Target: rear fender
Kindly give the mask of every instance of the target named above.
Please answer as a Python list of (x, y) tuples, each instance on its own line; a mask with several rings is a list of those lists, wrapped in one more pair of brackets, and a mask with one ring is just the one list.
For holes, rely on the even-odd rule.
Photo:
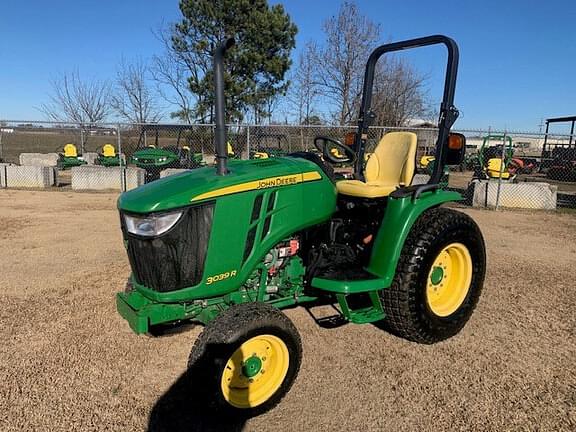
[(442, 203), (461, 200), (462, 196), (456, 192), (437, 189), (433, 191), (423, 193), (416, 198), (411, 194), (406, 196), (390, 197), (384, 218), (375, 239), (369, 264), (366, 270), (386, 281), (385, 287), (389, 287), (393, 280), (398, 262), (406, 239), (418, 217), (427, 210), (438, 206)]

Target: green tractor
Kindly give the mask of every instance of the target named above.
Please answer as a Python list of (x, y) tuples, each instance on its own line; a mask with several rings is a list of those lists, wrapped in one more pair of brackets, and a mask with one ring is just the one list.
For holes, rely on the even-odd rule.
[(287, 150), (290, 146), (289, 141), (290, 139), (288, 135), (271, 133), (262, 133), (258, 128), (255, 135), (255, 142), (254, 149), (250, 151), (249, 159), (267, 159), (273, 157), (277, 157), (286, 156), (288, 152)]
[[(185, 125), (170, 125), (149, 124), (141, 126), (141, 131), (136, 151), (132, 155), (130, 162), (138, 167), (146, 170), (146, 183), (158, 179), (162, 170), (169, 168), (184, 168), (188, 169), (197, 168), (205, 165), (202, 153), (192, 153), (190, 144), (192, 140), (193, 132), (191, 126)], [(160, 138), (162, 132), (170, 134), (177, 130), (176, 144), (162, 145)], [(149, 135), (154, 136), (154, 141), (150, 143), (148, 139)]]
[[(488, 135), (484, 137), (477, 156), (477, 164), (475, 170), (474, 177), (478, 179), (490, 180), (499, 178), (504, 181), (511, 182), (516, 178), (515, 170), (515, 165), (513, 168), (513, 156), (514, 152), (512, 138), (507, 135)], [(495, 142), (499, 142), (502, 144), (490, 146), (490, 141)], [(502, 157), (502, 152), (505, 155)]]
[[(469, 216), (441, 205), (463, 199), (458, 193), (442, 190), (439, 186), (445, 164), (459, 164), (464, 157), (465, 137), (449, 132), (459, 113), (453, 104), (458, 62), (458, 47), (452, 39), (439, 35), (383, 45), (375, 49), (367, 63), (355, 142), (352, 148), (330, 138), (321, 138), (324, 159), (313, 153), (300, 152), (262, 160), (231, 160), (227, 159), (224, 102), (223, 57), (235, 42), (231, 38), (217, 48), (214, 57), (217, 168), (205, 167), (168, 177), (122, 194), (118, 201), (122, 230), (132, 272), (125, 290), (116, 295), (117, 310), (137, 335), (171, 324), (198, 322), (205, 325), (189, 355), (189, 385), (211, 409), (245, 417), (261, 414), (276, 405), (292, 386), (301, 365), (302, 349), (299, 332), (281, 309), (302, 305), (334, 304), (337, 315), (317, 319), (318, 324), (328, 327), (349, 323), (378, 323), (397, 336), (419, 343), (430, 344), (454, 336), (465, 326), (479, 299), (485, 275), (485, 247), (481, 231)], [(410, 186), (416, 163), (416, 134), (404, 132), (386, 133), (366, 163), (364, 157), (368, 128), (376, 115), (370, 110), (375, 66), (383, 53), (436, 44), (445, 45), (449, 53), (443, 101), (441, 105), (435, 168), (428, 184)], [(336, 181), (332, 165), (354, 161), (354, 179)]]

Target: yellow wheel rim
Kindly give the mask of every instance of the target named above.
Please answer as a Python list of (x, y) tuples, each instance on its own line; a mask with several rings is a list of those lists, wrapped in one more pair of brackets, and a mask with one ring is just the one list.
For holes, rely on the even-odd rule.
[(455, 312), (461, 305), (465, 299), (469, 291), (472, 279), (473, 268), (471, 255), (467, 247), (460, 243), (452, 243), (442, 249), (434, 261), (428, 275), (426, 292), (428, 305), (432, 312), (436, 315), (442, 317), (448, 316)]
[(224, 399), (233, 406), (237, 408), (252, 408), (260, 405), (272, 397), (281, 386), (287, 374), (289, 363), (289, 353), (286, 344), (278, 337), (271, 335), (259, 335), (244, 342), (232, 355), (227, 362), (221, 377), (221, 388)]

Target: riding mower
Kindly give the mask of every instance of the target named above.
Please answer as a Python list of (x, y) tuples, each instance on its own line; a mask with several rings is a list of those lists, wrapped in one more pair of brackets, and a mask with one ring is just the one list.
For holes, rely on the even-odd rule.
[(254, 138), (255, 143), (254, 150), (251, 150), (249, 155), (250, 159), (266, 159), (274, 157), (279, 157), (286, 156), (288, 152), (285, 150), (289, 148), (289, 138), (286, 134), (264, 133), (257, 131)]
[[(196, 322), (206, 325), (190, 352), (188, 383), (215, 412), (247, 417), (262, 413), (276, 405), (292, 386), (301, 365), (302, 345), (297, 329), (281, 309), (302, 305), (332, 304), (337, 311), (335, 316), (316, 319), (324, 327), (353, 323), (376, 323), (394, 334), (417, 343), (431, 344), (456, 335), (469, 319), (480, 297), (485, 273), (485, 245), (479, 228), (469, 216), (441, 204), (462, 200), (460, 193), (442, 190), (438, 184), (446, 164), (459, 164), (465, 155), (465, 136), (449, 132), (459, 113), (453, 104), (458, 62), (458, 47), (452, 39), (438, 35), (383, 45), (375, 49), (367, 62), (355, 144), (352, 148), (326, 136), (321, 139), (324, 159), (313, 153), (302, 152), (261, 160), (227, 160), (224, 105), (224, 55), (234, 44), (233, 38), (218, 46), (214, 54), (216, 168), (205, 167), (164, 178), (122, 194), (118, 201), (122, 230), (132, 272), (125, 290), (116, 295), (117, 310), (136, 334), (149, 333), (163, 325)], [(443, 100), (441, 105), (435, 167), (428, 184), (410, 186), (415, 167), (416, 135), (405, 131), (385, 134), (366, 163), (364, 157), (369, 127), (376, 115), (370, 110), (375, 66), (382, 54), (434, 44), (442, 44), (449, 50)], [(354, 162), (354, 179), (334, 182), (333, 164)], [(338, 148), (338, 157), (329, 149)]]
[(73, 144), (66, 144), (64, 146), (59, 154), (59, 159), (57, 163), (59, 168), (65, 170), (70, 168), (87, 164), (87, 162), (80, 158), (78, 155), (77, 147)]
[(98, 153), (98, 156), (96, 160), (97, 164), (107, 167), (114, 167), (120, 165), (120, 156), (116, 152), (116, 150), (112, 144), (104, 144)]
[[(436, 157), (432, 154), (433, 155), (427, 155), (421, 156), (418, 162), (418, 165), (416, 169), (416, 173), (431, 176), (435, 169)], [(438, 183), (442, 189), (448, 187), (449, 182), (450, 170), (447, 164), (444, 168), (443, 174), (441, 178)], [(459, 167), (460, 169), (461, 163)]]

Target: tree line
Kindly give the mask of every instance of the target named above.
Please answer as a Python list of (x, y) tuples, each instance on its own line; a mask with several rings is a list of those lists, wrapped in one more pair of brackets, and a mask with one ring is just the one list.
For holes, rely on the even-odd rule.
[[(297, 122), (301, 124), (329, 124), (349, 125), (355, 123), (360, 103), (364, 67), (370, 53), (382, 39), (382, 27), (362, 13), (356, 3), (344, 1), (335, 15), (328, 18), (322, 24), (322, 40), (311, 40), (301, 49), (294, 66), (291, 59), (297, 28), (282, 5), (269, 5), (267, 0), (181, 0), (179, 5), (182, 16), (180, 21), (163, 27), (155, 33), (162, 43), (163, 52), (148, 60), (121, 61), (113, 80), (84, 79), (77, 70), (52, 80), (50, 98), (39, 108), (51, 120), (93, 125), (115, 117), (123, 121), (138, 123), (160, 122), (167, 115), (184, 123), (213, 123), (214, 109), (212, 54), (217, 44), (227, 36), (234, 36), (238, 42), (226, 59), (225, 77), (227, 121), (252, 123)], [(373, 104), (377, 124), (402, 127), (409, 119), (429, 117), (426, 89), (426, 77), (418, 73), (410, 63), (393, 58), (381, 58), (376, 71)]]

